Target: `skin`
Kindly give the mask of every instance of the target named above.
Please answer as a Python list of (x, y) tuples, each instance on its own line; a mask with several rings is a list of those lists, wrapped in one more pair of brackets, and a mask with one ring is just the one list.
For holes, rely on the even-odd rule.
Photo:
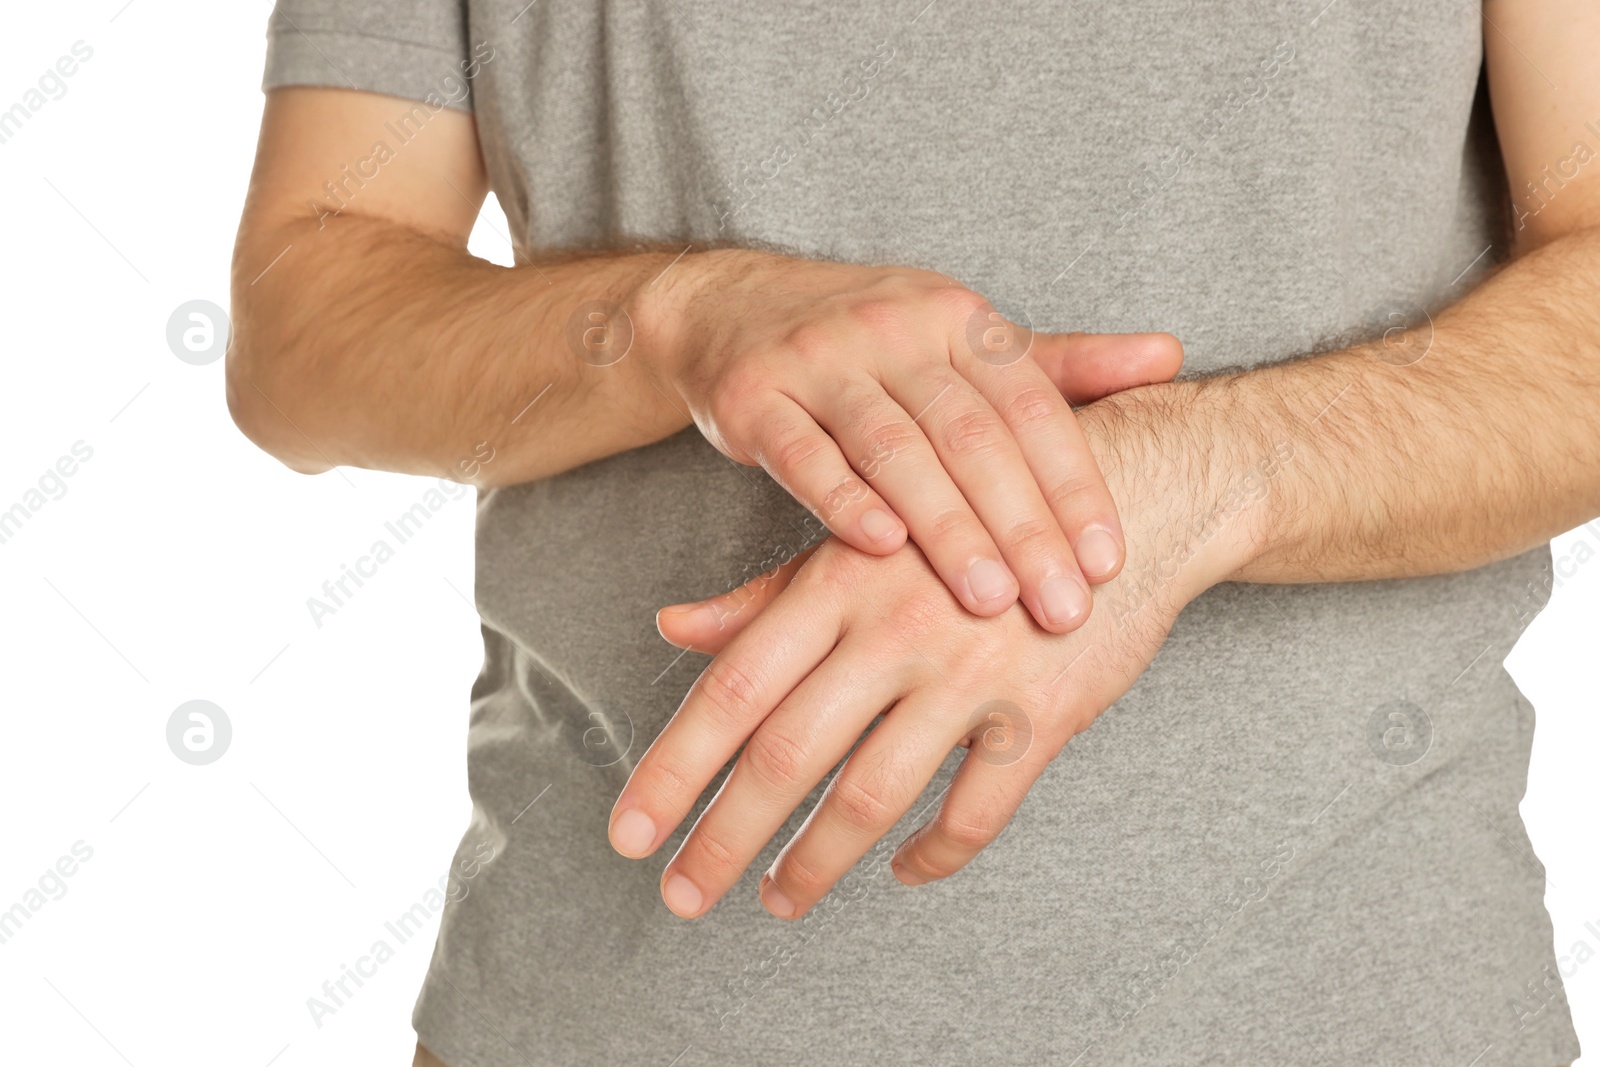
[[(1581, 0), (1558, 0), (1537, 10), (1489, 0), (1485, 35), (1496, 120), (1519, 216), (1514, 263), (1432, 322), (1431, 333), (1207, 381), (1154, 385), (1109, 397), (1080, 412), (1081, 432), (1118, 508), (1126, 543), (1124, 569), (1096, 590), (1100, 605), (1079, 631), (1045, 634), (1018, 604), (976, 620), (918, 548), (852, 547), (863, 531), (837, 519), (836, 538), (721, 610), (663, 612), (660, 625), (672, 640), (722, 652), (619, 799), (612, 840), (632, 856), (641, 837), (622, 830), (625, 812), (643, 812), (656, 848), (688, 808), (708, 755), (675, 766), (660, 758), (685, 731), (702, 730), (727, 757), (801, 701), (827, 716), (810, 734), (796, 728), (788, 766), (807, 773), (840, 731), (892, 707), (869, 741), (898, 719), (871, 761), (860, 761), (762, 881), (762, 897), (776, 914), (801, 915), (865, 846), (882, 817), (920, 789), (928, 753), (905, 723), (977, 748), (934, 818), (899, 847), (894, 869), (908, 883), (951, 875), (998, 833), (1049, 756), (1138, 676), (1184, 604), (1217, 581), (1341, 581), (1459, 571), (1524, 550), (1600, 512), (1598, 291), (1600, 286), (1600, 195), (1590, 167), (1542, 203), (1522, 191), (1570, 151), (1600, 107), (1600, 12)], [(445, 111), (335, 217), (306, 211), (326, 180), (366, 153), (380, 128), (410, 104), (330, 89), (270, 93), (259, 159), (237, 245), (228, 403), (244, 432), (295, 469), (314, 473), (340, 463), (512, 485), (659, 440), (695, 422), (688, 397), (717, 375), (691, 358), (669, 359), (675, 307), (715, 298), (704, 281), (740, 253), (658, 250), (498, 268), (468, 256), (464, 245), (486, 186), (470, 119)], [(1063, 338), (1028, 355), (1074, 403), (1171, 376), (1171, 340), (1135, 341), (1119, 360), (1104, 339)], [(785, 801), (782, 781), (757, 783), (716, 848), (689, 839), (663, 876), (705, 880), (693, 916), (714, 904), (716, 886)], [(602, 375), (562, 345), (572, 311), (586, 300), (606, 300), (629, 312), (638, 347)], [(980, 678), (957, 656), (922, 663), (907, 649), (948, 643), (1010, 657)], [(828, 665), (846, 653), (893, 681), (883, 693), (853, 695)], [(826, 650), (805, 642), (796, 619), (833, 635)], [(978, 715), (1004, 692), (1020, 713)], [(495, 443), (493, 464), (471, 462), (479, 441)], [(665, 365), (683, 367), (683, 392), (662, 375)], [(865, 602), (908, 622), (893, 630)], [(735, 808), (726, 788), (709, 810)], [(1107, 368), (1142, 367), (1117, 382)]]
[[(1125, 691), (1152, 659), (1184, 605), (1219, 581), (1278, 583), (1350, 581), (1455, 572), (1510, 557), (1600, 514), (1600, 226), (1600, 172), (1589, 167), (1532, 206), (1521, 202), (1513, 261), (1429, 323), (1365, 346), (1205, 380), (1157, 384), (1114, 395), (1081, 411), (1079, 422), (1121, 511), (1128, 549), (1125, 570), (1096, 591), (1097, 609), (1084, 627), (1064, 635), (1043, 632), (1018, 608), (983, 620), (959, 609), (915, 547), (879, 559), (834, 539), (731, 599), (665, 610), (657, 621), (671, 642), (719, 653), (633, 773), (612, 815), (611, 841), (624, 856), (648, 856), (672, 833), (717, 771), (739, 753), (729, 777), (662, 872), (662, 899), (680, 917), (702, 916), (721, 897), (812, 786), (872, 727), (759, 884), (766, 909), (782, 918), (799, 918), (906, 812), (954, 745), (972, 747), (933, 817), (898, 846), (892, 864), (908, 886), (954, 875), (997, 836), (1050, 758)], [(1595, 136), (1583, 124), (1600, 114), (1600, 7), (1569, 0), (1540, 9), (1493, 0), (1486, 7), (1486, 49), (1494, 110), (1513, 192)]]
[[(662, 439), (692, 424), (734, 461), (764, 468), (843, 540), (866, 553), (889, 554), (913, 539), (968, 611), (995, 616), (1020, 599), (1039, 624), (1057, 633), (1080, 626), (1091, 610), (1090, 586), (1115, 576), (1124, 559), (1121, 521), (1068, 404), (1175, 374), (1182, 349), (1169, 334), (1094, 336), (1029, 331), (1003, 320), (986, 300), (943, 275), (913, 269), (818, 262), (735, 248), (571, 254), (503, 268), (471, 256), (464, 247), (487, 187), (472, 118), (361, 92), (296, 88), (270, 92), (234, 261), (234, 338), (228, 357), (228, 401), (235, 420), (251, 439), (295, 469), (314, 473), (342, 464), (455, 478), (486, 486), (522, 483)], [(378, 164), (371, 146), (410, 113), (421, 131)]]
[(973, 745), (935, 819), (896, 852), (893, 864), (900, 881), (914, 885), (955, 871), (998, 834), (1033, 782), (1070, 738), (1124, 692), (1151, 661), (1182, 605), (1228, 573), (1249, 537), (1249, 514), (1236, 515), (1169, 580), (1143, 581), (1161, 558), (1180, 558), (1184, 546), (1164, 496), (1191, 497), (1197, 470), (1165, 461), (1133, 434), (1124, 440), (1106, 408), (1094, 404), (1084, 412), (1083, 427), (1122, 504), (1131, 566), (1100, 589), (1096, 611), (1084, 626), (1067, 635), (1047, 634), (1018, 608), (991, 619), (972, 616), (935, 580), (926, 558), (912, 547), (888, 557), (869, 557), (830, 537), (808, 558), (719, 603), (661, 612), (659, 625), (669, 640), (701, 650), (722, 649), (632, 775), (612, 824), (612, 842), (625, 856), (649, 855), (676, 826), (720, 768), (739, 751), (729, 777), (663, 872), (662, 897), (675, 915), (702, 916), (726, 892), (807, 793), (837, 765), (864, 730), (873, 727), (833, 780), (808, 820), (759, 883), (764, 906), (782, 919), (802, 916), (911, 807), (954, 745)]

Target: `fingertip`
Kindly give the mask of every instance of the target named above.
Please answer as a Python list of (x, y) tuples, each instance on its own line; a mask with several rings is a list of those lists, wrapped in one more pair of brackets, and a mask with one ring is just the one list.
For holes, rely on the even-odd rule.
[(976, 602), (967, 597), (964, 604), (969, 613), (982, 618), (992, 618), (1003, 614), (1018, 602), (1019, 596), (1013, 596), (1007, 599), (982, 602)]
[(660, 636), (670, 644), (680, 648), (687, 648), (693, 641), (690, 632), (694, 627), (695, 618), (704, 605), (698, 603), (667, 606), (657, 611), (655, 618), (656, 626)]
[(704, 906), (704, 895), (698, 887), (684, 875), (672, 871), (663, 878), (660, 890), (663, 902), (678, 918), (691, 919), (697, 918)]
[(1150, 372), (1153, 382), (1171, 380), (1181, 369), (1184, 358), (1184, 350), (1181, 340), (1171, 333), (1158, 332), (1141, 335), (1145, 350), (1143, 354), (1145, 362)]
[(896, 855), (891, 861), (891, 870), (897, 880), (903, 885), (910, 887), (916, 887), (927, 883), (929, 879), (913, 872), (904, 864), (900, 856)]
[(797, 919), (801, 913), (791, 899), (777, 887), (769, 872), (763, 875), (758, 888), (758, 897), (764, 908), (774, 917), (785, 920)]
[(843, 532), (834, 531), (841, 540), (852, 548), (873, 556), (884, 557), (891, 555), (905, 545), (907, 539), (903, 536), (885, 541), (874, 541), (866, 537), (857, 529), (850, 529)]
[(658, 832), (652, 820), (642, 811), (636, 808), (626, 808), (615, 814), (608, 829), (608, 837), (613, 849), (626, 858), (635, 859), (645, 858), (655, 851), (655, 842)]
[(1086, 579), (1091, 583), (1103, 583), (1116, 576), (1125, 561), (1125, 547), (1122, 537), (1104, 524), (1086, 527), (1078, 536), (1073, 551), (1080, 569)]
[(1092, 609), (1092, 595), (1086, 585), (1074, 576), (1057, 575), (1044, 579), (1039, 588), (1036, 603), (1029, 607), (1036, 620), (1048, 631), (1057, 634), (1065, 634), (1077, 629), (1088, 619)]
[(969, 565), (965, 573), (951, 587), (971, 612), (983, 617), (999, 615), (1016, 603), (1020, 590), (1019, 583), (1008, 567), (994, 559), (980, 558)]
[(877, 554), (887, 554), (902, 548), (907, 536), (907, 527), (894, 515), (883, 507), (873, 507), (864, 512), (856, 522), (864, 541), (862, 550)]
[(1120, 574), (1124, 566), (1124, 559), (1119, 557), (1117, 563), (1108, 570), (1097, 574), (1090, 574), (1085, 570), (1085, 579), (1090, 586), (1102, 585), (1109, 582)]

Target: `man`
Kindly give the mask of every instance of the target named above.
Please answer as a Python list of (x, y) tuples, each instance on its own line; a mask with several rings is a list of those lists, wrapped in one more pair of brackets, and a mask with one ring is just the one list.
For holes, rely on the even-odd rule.
[[(1564, 1064), (1579, 1052), (1555, 969), (1541, 874), (1519, 821), (1533, 713), (1499, 664), (1548, 590), (1547, 538), (1600, 512), (1600, 199), (1591, 164), (1600, 148), (1600, 11), (1581, 1), (1243, 4), (795, 6), (397, 1), (350, 12), (328, 2), (283, 4), (272, 22), (262, 143), (238, 245), (228, 400), (243, 430), (297, 470), (347, 463), (469, 479), (480, 486), (477, 596), (487, 648), (468, 735), (474, 814), (452, 872), (459, 881), (415, 1015), (421, 1063), (1173, 1063)], [(520, 266), (495, 269), (463, 249), (487, 185), (506, 207)], [(1161, 337), (1055, 336), (1066, 327), (1170, 331), (1185, 341), (1189, 378), (1168, 383), (1175, 352)], [(1087, 406), (1072, 419), (1040, 382)], [(731, 598), (692, 603), (760, 575)]]

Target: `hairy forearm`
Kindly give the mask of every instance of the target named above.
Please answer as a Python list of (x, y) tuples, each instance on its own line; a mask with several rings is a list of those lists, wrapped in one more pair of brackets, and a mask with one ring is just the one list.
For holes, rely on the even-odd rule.
[[(690, 423), (656, 381), (648, 351), (655, 342), (633, 309), (674, 258), (670, 252), (609, 255), (506, 268), (476, 258), (457, 245), (394, 223), (348, 214), (241, 231), (235, 258), (233, 303), (235, 332), (228, 365), (229, 404), (237, 422), (254, 441), (295, 469), (314, 473), (339, 464), (445, 477), (491, 486), (529, 481), (664, 438)], [(632, 349), (616, 363), (597, 366), (630, 343)]]
[(1219, 377), (1147, 387), (1096, 404), (1113, 445), (1163, 469), (1195, 496), (1198, 510), (1216, 516), (1218, 500), (1249, 484), (1242, 506), (1222, 509), (1231, 544), (1220, 577), (1276, 583), (1362, 580), (1457, 571), (1508, 558), (1600, 513), (1600, 232), (1579, 231), (1516, 260), (1455, 305), (1404, 337)]

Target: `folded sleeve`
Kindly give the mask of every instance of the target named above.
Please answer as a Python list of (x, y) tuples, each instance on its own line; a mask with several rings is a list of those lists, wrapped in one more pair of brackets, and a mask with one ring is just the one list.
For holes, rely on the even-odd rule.
[(476, 72), (469, 52), (466, 0), (279, 0), (269, 21), (264, 91), (284, 86), (310, 86), (358, 89), (471, 111), (471, 75)]

